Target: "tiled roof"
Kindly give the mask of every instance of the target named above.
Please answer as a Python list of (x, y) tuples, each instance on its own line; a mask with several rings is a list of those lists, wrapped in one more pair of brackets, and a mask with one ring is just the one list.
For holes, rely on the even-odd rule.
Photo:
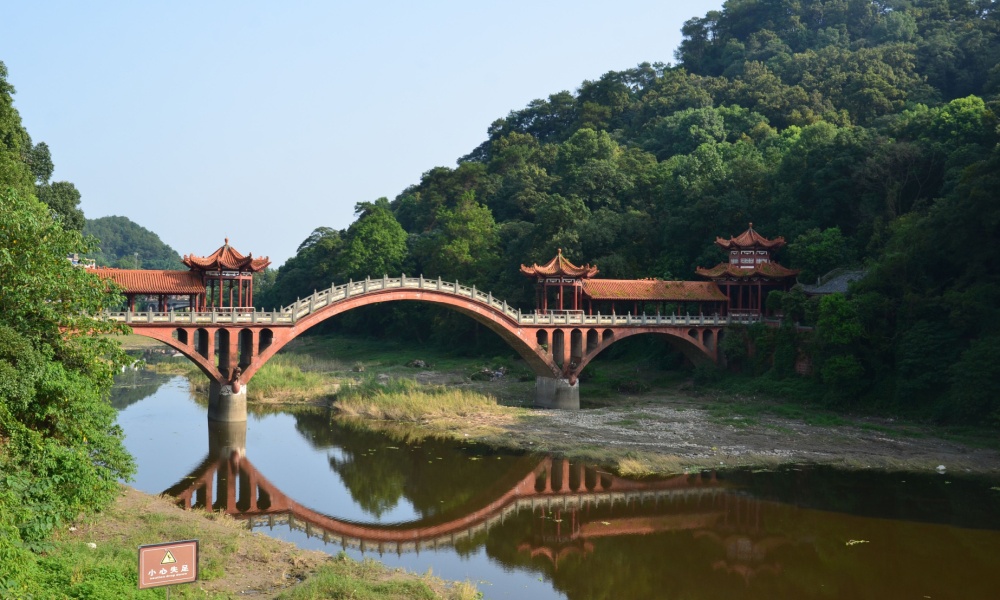
[(654, 279), (634, 280), (600, 279), (590, 279), (583, 282), (583, 293), (593, 300), (643, 300), (673, 302), (678, 301), (714, 301), (725, 302), (727, 298), (714, 282), (668, 281)]
[(596, 265), (592, 266), (590, 265), (578, 266), (574, 265), (564, 258), (559, 248), (557, 256), (544, 265), (533, 264), (530, 268), (522, 264), (520, 268), (520, 272), (528, 276), (549, 277), (562, 276), (576, 278), (590, 278), (598, 273), (598, 269)]
[(808, 295), (823, 295), (835, 293), (847, 293), (850, 283), (861, 279), (865, 276), (866, 272), (862, 270), (854, 270), (850, 271), (845, 271), (835, 276), (820, 284), (814, 285), (801, 285), (802, 290)]
[(90, 271), (105, 279), (111, 279), (123, 287), (127, 293), (142, 294), (172, 294), (183, 295), (205, 293), (205, 288), (201, 274), (195, 271), (155, 270), (136, 270), (107, 268), (102, 267), (90, 269)]
[(204, 270), (217, 270), (222, 269), (258, 272), (267, 267), (270, 263), (269, 257), (253, 258), (251, 254), (245, 256), (229, 245), (229, 239), (226, 237), (224, 245), (208, 256), (200, 257), (193, 255), (185, 255), (182, 260), (185, 265), (193, 269)]
[(772, 239), (768, 239), (759, 234), (754, 228), (751, 222), (748, 229), (740, 235), (727, 240), (723, 238), (717, 238), (715, 243), (720, 246), (727, 249), (740, 248), (765, 248), (775, 250), (784, 246), (786, 242), (783, 237), (779, 237)]
[(696, 274), (713, 279), (725, 277), (747, 278), (752, 277), (765, 277), (775, 279), (781, 279), (796, 276), (800, 271), (786, 268), (776, 262), (758, 263), (751, 268), (742, 268), (738, 265), (727, 263), (720, 263), (714, 267), (708, 268), (697, 267)]

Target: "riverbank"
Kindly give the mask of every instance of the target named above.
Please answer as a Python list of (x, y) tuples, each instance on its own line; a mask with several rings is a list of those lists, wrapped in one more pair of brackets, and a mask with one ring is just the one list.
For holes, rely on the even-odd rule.
[[(949, 429), (876, 417), (837, 414), (815, 407), (696, 386), (680, 370), (663, 368), (647, 357), (618, 359), (614, 365), (598, 367), (580, 387), (585, 410), (565, 411), (532, 409), (534, 377), (520, 362), (507, 359), (464, 359), (377, 341), (315, 336), (295, 341), (275, 365), (267, 364), (249, 385), (251, 410), (273, 411), (276, 403), (324, 405), (360, 426), (406, 438), (437, 436), (479, 442), (500, 447), (546, 452), (605, 465), (623, 475), (675, 474), (709, 468), (768, 468), (790, 463), (815, 463), (847, 468), (924, 471), (943, 465), (952, 472), (1000, 473), (1000, 455), (993, 430)], [(193, 385), (200, 385), (202, 376), (182, 361), (164, 368), (190, 369)], [(627, 371), (628, 379), (615, 375)]]
[(448, 583), (429, 575), (420, 575), (387, 568), (375, 560), (355, 561), (345, 555), (331, 556), (323, 552), (300, 550), (292, 544), (247, 530), (245, 523), (222, 514), (182, 510), (163, 498), (151, 496), (123, 486), (121, 497), (106, 511), (59, 530), (39, 557), (28, 583), (33, 597), (155, 598), (164, 596), (164, 588), (137, 591), (136, 559), (138, 545), (185, 539), (198, 539), (200, 548), (199, 580), (195, 583), (171, 587), (171, 598), (209, 599), (227, 599), (247, 596), (293, 600), (346, 597), (379, 600), (439, 599), (450, 600), (472, 600), (479, 597), (474, 585), (467, 583)]

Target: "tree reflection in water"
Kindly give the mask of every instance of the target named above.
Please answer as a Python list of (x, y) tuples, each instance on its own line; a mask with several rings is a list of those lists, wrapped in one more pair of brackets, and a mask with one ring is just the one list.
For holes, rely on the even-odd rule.
[[(210, 453), (193, 473), (165, 491), (184, 506), (224, 510), (254, 527), (286, 525), (333, 545), (394, 554), (452, 548), (463, 556), (481, 548), (503, 567), (542, 573), (568, 598), (585, 598), (856, 597), (860, 598), (947, 597), (962, 589), (964, 597), (987, 597), (999, 581), (991, 560), (1000, 554), (999, 533), (847, 514), (781, 503), (781, 486), (766, 483), (781, 474), (735, 474), (724, 480), (710, 473), (642, 481), (620, 478), (589, 465), (527, 454), (497, 461), (486, 449), (425, 440), (416, 446), (396, 447), (390, 439), (361, 430), (332, 426), (323, 415), (298, 417), (298, 429), (319, 447), (337, 446), (341, 453), (329, 462), (357, 503), (376, 516), (404, 498), (414, 506), (419, 517), (407, 523), (368, 524), (339, 520), (289, 498), (252, 465), (245, 447), (245, 424), (210, 426)], [(826, 501), (837, 506), (849, 501), (837, 497)], [(870, 542), (849, 546), (851, 538)]]

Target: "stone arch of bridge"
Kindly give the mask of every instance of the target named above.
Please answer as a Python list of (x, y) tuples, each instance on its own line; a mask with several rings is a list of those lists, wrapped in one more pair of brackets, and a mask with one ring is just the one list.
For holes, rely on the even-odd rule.
[(674, 348), (679, 351), (695, 365), (714, 362), (717, 352), (716, 342), (721, 328), (715, 329), (690, 329), (686, 328), (666, 329), (634, 328), (634, 329), (617, 329), (613, 335), (601, 335), (596, 345), (588, 346), (587, 350), (573, 371), (574, 378), (597, 356), (612, 345), (624, 339), (638, 335), (658, 335), (665, 336)]
[(247, 383), (261, 366), (289, 342), (311, 328), (331, 318), (362, 306), (397, 301), (412, 301), (436, 304), (465, 315), (485, 326), (503, 339), (522, 357), (537, 376), (548, 377), (562, 377), (563, 370), (550, 355), (539, 348), (534, 329), (521, 326), (503, 312), (483, 303), (451, 293), (424, 289), (387, 289), (350, 297), (324, 307), (301, 318), (291, 327), (273, 330), (273, 338), (270, 344), (258, 354), (243, 372), (242, 379)]
[(649, 493), (679, 491), (717, 491), (718, 483), (713, 473), (707, 480), (699, 474), (655, 481), (631, 481), (569, 459), (544, 458), (540, 460), (524, 457), (515, 464), (510, 473), (476, 496), (472, 509), (459, 515), (439, 515), (409, 523), (383, 524), (364, 524), (337, 519), (299, 504), (271, 482), (240, 452), (227, 448), (230, 452), (208, 457), (186, 477), (161, 494), (175, 498), (178, 505), (187, 509), (223, 510), (238, 519), (270, 514), (291, 513), (297, 519), (330, 534), (375, 544), (384, 543), (401, 544), (461, 535), (495, 518), (520, 499), (536, 499), (540, 506), (547, 506), (546, 500), (565, 506), (562, 498), (572, 495), (623, 494), (630, 492)]
[[(159, 341), (178, 351), (195, 364), (211, 381), (224, 381), (225, 377), (214, 363), (214, 356), (206, 351), (207, 356), (199, 352), (195, 347), (196, 345), (194, 339), (188, 339), (190, 328), (144, 328), (134, 330), (135, 334), (151, 338)], [(194, 332), (193, 338), (197, 338), (199, 332), (206, 328), (197, 328)], [(174, 337), (175, 332), (179, 333), (178, 338)], [(212, 337), (213, 332), (207, 336)]]

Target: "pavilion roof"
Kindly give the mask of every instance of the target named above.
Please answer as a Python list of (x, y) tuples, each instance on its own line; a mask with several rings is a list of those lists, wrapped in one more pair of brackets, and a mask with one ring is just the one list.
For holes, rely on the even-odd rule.
[(752, 268), (742, 268), (738, 265), (727, 263), (722, 263), (710, 268), (697, 267), (696, 274), (712, 279), (729, 278), (738, 278), (763, 277), (773, 279), (782, 279), (796, 276), (801, 271), (787, 268), (774, 262), (754, 264)]
[(205, 257), (201, 257), (193, 255), (185, 255), (182, 260), (184, 264), (192, 269), (201, 270), (233, 270), (257, 272), (262, 270), (270, 264), (269, 257), (253, 258), (252, 254), (244, 255), (228, 244), (230, 239), (226, 238), (224, 245), (211, 254)]
[(98, 267), (88, 270), (103, 278), (112, 280), (124, 288), (128, 294), (186, 295), (205, 293), (205, 288), (201, 274), (196, 271), (154, 270), (139, 270)]
[(588, 264), (583, 266), (578, 266), (574, 265), (562, 255), (561, 249), (559, 249), (557, 255), (548, 262), (543, 265), (533, 264), (530, 268), (522, 264), (519, 271), (527, 276), (536, 277), (551, 277), (560, 276), (576, 278), (583, 278), (587, 279), (592, 277), (598, 273), (598, 269), (596, 265), (592, 266)]
[(702, 302), (716, 301), (721, 302), (728, 301), (726, 297), (714, 282), (674, 281), (667, 281), (655, 279), (627, 280), (611, 279), (590, 279), (583, 282), (583, 293), (593, 300), (681, 302), (685, 301)]
[(783, 237), (777, 237), (773, 239), (768, 239), (761, 235), (753, 228), (753, 224), (749, 223), (748, 229), (738, 236), (727, 239), (717, 237), (715, 243), (720, 246), (726, 249), (745, 248), (765, 248), (771, 250), (776, 250), (784, 246), (786, 243)]

